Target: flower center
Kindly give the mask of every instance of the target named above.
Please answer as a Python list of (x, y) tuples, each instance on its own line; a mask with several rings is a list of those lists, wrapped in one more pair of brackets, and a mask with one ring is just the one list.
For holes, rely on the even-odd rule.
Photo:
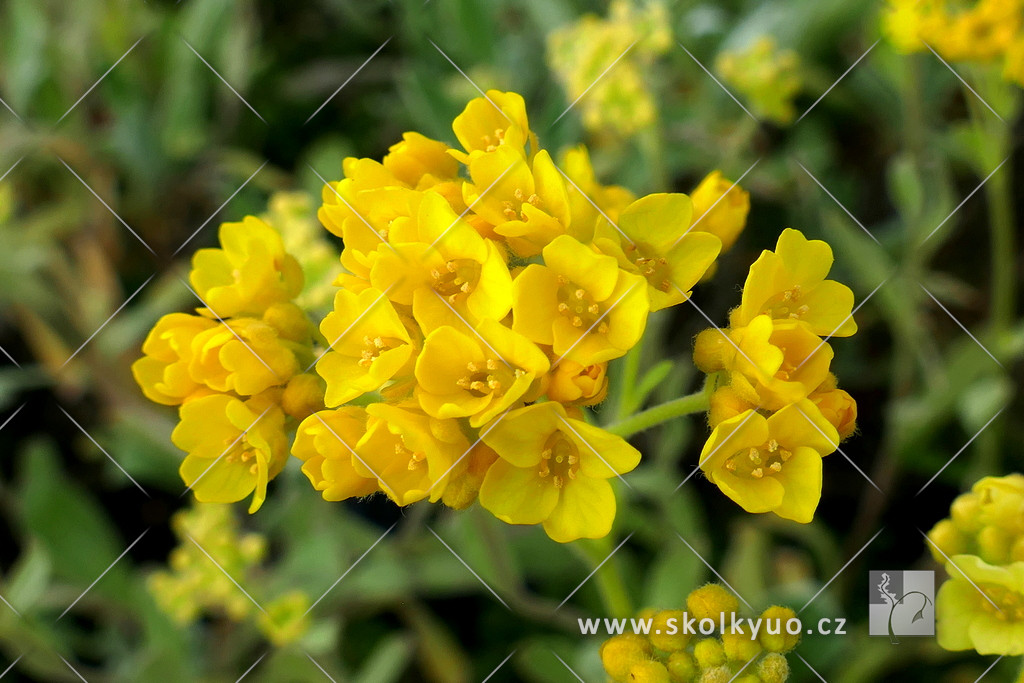
[(492, 393), (503, 393), (512, 383), (517, 378), (524, 374), (523, 370), (511, 367), (506, 363), (489, 358), (484, 362), (469, 361), (466, 366), (467, 374), (457, 380), (456, 384), (475, 397), (480, 397)]
[(389, 338), (378, 336), (374, 337), (364, 336), (363, 341), (363, 348), (358, 365), (365, 368), (370, 367), (376, 358), (380, 356), (383, 352), (400, 346), (403, 342), (399, 339)]
[(725, 468), (737, 476), (759, 479), (781, 473), (784, 464), (793, 456), (791, 452), (781, 447), (776, 440), (772, 439), (760, 447), (745, 449), (736, 452), (726, 460)]
[(257, 474), (259, 466), (256, 456), (256, 451), (249, 446), (245, 439), (245, 432), (243, 432), (241, 438), (231, 439), (225, 439), (225, 445), (227, 452), (223, 457), (225, 463), (232, 464), (236, 463), (245, 464), (253, 461), (249, 468), (250, 473)]
[(588, 331), (596, 325), (598, 333), (605, 334), (608, 329), (608, 324), (601, 319), (602, 311), (601, 307), (584, 288), (580, 287), (559, 274), (558, 279), (559, 288), (557, 294), (558, 303), (557, 308), (559, 313), (568, 320), (575, 328), (584, 328)]
[(402, 438), (398, 437), (394, 447), (395, 454), (398, 459), (408, 458), (408, 470), (414, 470), (420, 467), (424, 464), (426, 456), (422, 451), (413, 451), (408, 448)]
[(555, 487), (560, 489), (564, 487), (567, 480), (573, 480), (578, 477), (579, 465), (579, 453), (575, 443), (560, 431), (555, 430), (547, 439), (541, 454), (542, 459), (539, 465), (538, 475), (543, 478), (550, 476)]
[(773, 319), (790, 319), (797, 320), (801, 319), (809, 313), (810, 309), (806, 304), (801, 304), (802, 291), (800, 285), (794, 285), (792, 288), (774, 296), (766, 304), (767, 311)]
[(1024, 621), (1024, 595), (1000, 585), (980, 584), (979, 588), (988, 599), (982, 601), (982, 608), (987, 612), (993, 614), (998, 620), (1018, 622)]
[(453, 305), (461, 294), (467, 294), (472, 291), (479, 279), (481, 270), (480, 264), (470, 259), (454, 259), (446, 262), (443, 270), (435, 269), (431, 271), (433, 282), (432, 287), (439, 294), (447, 299)]
[(535, 192), (528, 195), (520, 188), (516, 188), (513, 193), (514, 201), (502, 201), (503, 211), (506, 218), (511, 221), (515, 220), (528, 221), (528, 216), (523, 213), (522, 208), (524, 204), (529, 204), (537, 208), (542, 208), (543, 202), (541, 198)]
[(482, 142), (484, 143), (484, 147), (487, 152), (494, 152), (502, 142), (505, 135), (505, 129), (496, 129), (493, 135), (484, 135), (482, 138)]
[(660, 256), (648, 256), (642, 246), (632, 243), (624, 248), (636, 265), (641, 275), (646, 278), (651, 286), (663, 292), (667, 292), (672, 288), (671, 273), (667, 259)]

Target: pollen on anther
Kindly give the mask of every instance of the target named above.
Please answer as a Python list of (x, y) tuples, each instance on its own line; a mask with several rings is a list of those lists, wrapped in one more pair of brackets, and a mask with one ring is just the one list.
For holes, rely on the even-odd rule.
[(759, 479), (763, 477), (763, 472), (762, 468), (758, 467), (751, 471), (751, 476), (755, 478)]
[(579, 316), (574, 316), (572, 320), (572, 325), (575, 327), (582, 327), (583, 323), (582, 318)]
[(772, 463), (769, 467), (772, 471), (777, 473), (781, 471), (782, 469), (782, 463), (777, 461)]

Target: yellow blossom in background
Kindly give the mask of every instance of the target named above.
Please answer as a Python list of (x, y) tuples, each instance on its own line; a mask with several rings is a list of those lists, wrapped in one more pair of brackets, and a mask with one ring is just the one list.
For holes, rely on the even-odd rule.
[(655, 0), (637, 4), (628, 0), (612, 0), (607, 18), (585, 15), (573, 23), (558, 29), (548, 35), (548, 64), (567, 92), (569, 101), (577, 101), (585, 128), (595, 132), (610, 131), (620, 136), (629, 136), (651, 126), (657, 120), (657, 107), (646, 75), (653, 61), (668, 50), (673, 42), (665, 3)]
[(716, 61), (716, 69), (726, 83), (734, 87), (739, 94), (747, 99), (756, 115), (780, 125), (791, 124), (796, 115), (793, 100), (802, 88), (799, 57), (793, 50), (780, 50), (772, 37), (765, 36), (758, 39), (744, 50), (722, 52)]
[(975, 483), (970, 491), (959, 496), (950, 507), (951, 517), (939, 522), (928, 534), (930, 551), (937, 562), (946, 562), (945, 558), (959, 554), (973, 554), (990, 564), (1001, 565), (1013, 562), (1024, 562), (1024, 475), (1016, 473), (1000, 477), (985, 477)]
[(697, 232), (707, 232), (717, 237), (721, 242), (722, 254), (732, 248), (745, 226), (750, 207), (749, 193), (739, 186), (725, 178), (720, 171), (716, 170), (707, 175), (690, 194), (692, 205), (692, 222), (689, 230)]
[(1024, 561), (1004, 566), (991, 565), (975, 555), (953, 555), (946, 564), (946, 571), (950, 578), (940, 588), (936, 598), (936, 632), (938, 644), (946, 650), (974, 650), (983, 655), (1024, 656)]

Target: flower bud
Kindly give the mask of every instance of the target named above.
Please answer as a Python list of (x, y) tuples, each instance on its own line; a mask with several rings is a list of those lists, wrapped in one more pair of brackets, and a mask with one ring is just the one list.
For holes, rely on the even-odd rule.
[(644, 637), (634, 634), (623, 634), (614, 636), (603, 643), (600, 649), (600, 656), (605, 670), (615, 681), (625, 682), (633, 665), (649, 659), (653, 650), (650, 643)]
[[(778, 606), (772, 606), (765, 610), (760, 616), (762, 623), (758, 638), (762, 647), (769, 652), (782, 653), (793, 649), (800, 642), (800, 634), (790, 634), (787, 630), (787, 623), (792, 619), (797, 619), (796, 612), (788, 607)], [(768, 633), (769, 620), (771, 624), (772, 633)]]
[(722, 614), (728, 615), (738, 610), (739, 604), (737, 599), (734, 595), (721, 585), (716, 583), (710, 583), (695, 590), (688, 595), (686, 602), (689, 614), (699, 621), (705, 618), (712, 618), (717, 624)]

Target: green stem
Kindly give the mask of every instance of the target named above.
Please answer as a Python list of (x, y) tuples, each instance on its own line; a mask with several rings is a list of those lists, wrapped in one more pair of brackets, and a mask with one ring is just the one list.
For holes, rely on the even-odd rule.
[(601, 599), (608, 616), (615, 618), (626, 618), (632, 616), (634, 612), (633, 605), (615, 557), (610, 557), (614, 550), (612, 543), (612, 535), (600, 539), (578, 542), (577, 546), (592, 567), (596, 569), (594, 577)]
[(655, 406), (610, 425), (603, 427), (606, 431), (625, 438), (675, 418), (695, 413), (706, 412), (709, 407), (710, 392), (709, 388), (711, 383), (706, 383), (704, 388), (697, 392)]

